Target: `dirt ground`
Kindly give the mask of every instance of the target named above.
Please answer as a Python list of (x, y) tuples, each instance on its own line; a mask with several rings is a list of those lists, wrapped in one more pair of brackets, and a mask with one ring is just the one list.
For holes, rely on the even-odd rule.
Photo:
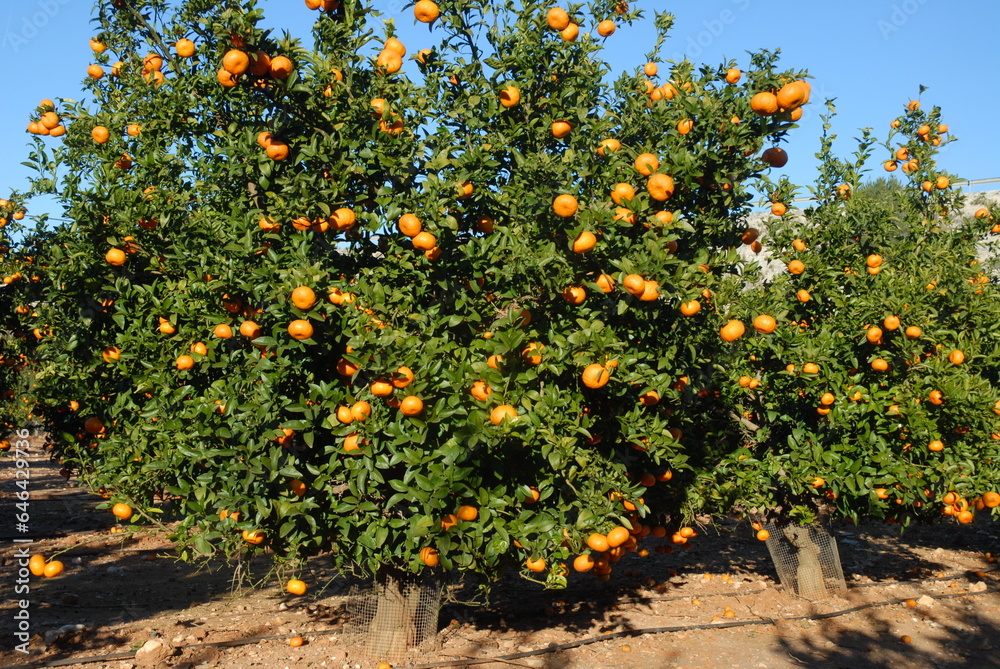
[[(437, 637), (405, 658), (395, 658), (394, 667), (449, 667), (579, 669), (624, 669), (637, 666), (706, 669), (863, 668), (1000, 667), (1000, 575), (990, 554), (1000, 554), (998, 526), (983, 519), (968, 528), (949, 523), (908, 529), (900, 538), (898, 529), (882, 524), (833, 526), (848, 586), (845, 596), (810, 602), (782, 589), (764, 543), (755, 540), (747, 523), (731, 523), (704, 529), (690, 550), (625, 557), (604, 584), (589, 575), (572, 576), (567, 590), (549, 591), (516, 578), (497, 586), (489, 606), (443, 605)], [(0, 667), (86, 667), (94, 669), (229, 667), (373, 669), (382, 658), (365, 657), (344, 635), (348, 581), (334, 573), (319, 557), (311, 562), (305, 578), (313, 590), (303, 598), (286, 595), (276, 582), (261, 590), (232, 590), (233, 564), (199, 569), (171, 558), (169, 545), (157, 536), (111, 534), (112, 514), (92, 509), (101, 500), (66, 481), (33, 438), (32, 442), (30, 520), (27, 533), (16, 530), (14, 451), (0, 458), (0, 590), (5, 594), (0, 611)], [(65, 574), (51, 579), (31, 577), (29, 594), (13, 594), (18, 575), (13, 538), (32, 538), (31, 552), (49, 556), (64, 549)], [(30, 617), (29, 654), (16, 651), (15, 616), (20, 598), (28, 600)], [(305, 645), (291, 648), (289, 638), (301, 635)], [(265, 563), (243, 565), (263, 575)]]

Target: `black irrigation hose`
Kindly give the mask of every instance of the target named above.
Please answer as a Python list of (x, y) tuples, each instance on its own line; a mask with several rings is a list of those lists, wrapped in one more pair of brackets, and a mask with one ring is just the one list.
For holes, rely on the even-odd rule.
[[(434, 669), (461, 665), (466, 666), (501, 661), (509, 661), (553, 653), (611, 640), (655, 634), (713, 629), (724, 629), (748, 626), (773, 625), (779, 622), (829, 619), (872, 608), (906, 602), (909, 598), (895, 598), (895, 599), (869, 603), (846, 609), (824, 614), (816, 614), (775, 619), (763, 619), (682, 626), (672, 626), (629, 630), (593, 637), (589, 637), (565, 644), (553, 645), (537, 650), (489, 658), (471, 658), (463, 660), (443, 661), (418, 665), (405, 665), (396, 669)], [(6, 669), (39, 669), (114, 660), (125, 660), (135, 658), (135, 651), (108, 655), (92, 656), (81, 658), (69, 658), (13, 666)], [(229, 641), (211, 642), (175, 647), (179, 649), (214, 647), (235, 647), (253, 644), (263, 641), (284, 639), (302, 635), (287, 634), (283, 635), (263, 636)], [(937, 600), (979, 595), (1000, 593), (1000, 587), (974, 593), (966, 591), (939, 595), (925, 595)], [(311, 636), (323, 636), (336, 633), (342, 630), (332, 629), (307, 633)], [(953, 576), (931, 580), (948, 580)]]

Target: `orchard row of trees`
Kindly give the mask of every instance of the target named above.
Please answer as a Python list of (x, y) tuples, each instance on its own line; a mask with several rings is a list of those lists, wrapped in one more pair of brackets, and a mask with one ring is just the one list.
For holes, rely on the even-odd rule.
[[(136, 522), (178, 520), (172, 534), (188, 557), (268, 548), (289, 559), (327, 552), (342, 567), (405, 574), (438, 567), (494, 575), (511, 566), (554, 587), (565, 584), (567, 565), (605, 577), (624, 550), (687, 544), (698, 514), (882, 516), (904, 521), (995, 508), (1000, 470), (999, 300), (993, 271), (996, 209), (963, 217), (961, 196), (934, 157), (951, 136), (939, 115), (912, 102), (895, 121), (883, 147), (866, 131), (853, 163), (833, 156), (829, 131), (822, 139), (815, 205), (804, 212), (791, 208), (792, 187), (777, 173), (789, 158), (779, 145), (810, 102), (805, 70), (779, 69), (775, 52), (711, 66), (658, 61), (673, 18), (654, 11), (657, 38), (644, 62), (612, 79), (602, 45), (644, 15), (637, 3), (603, 0), (557, 7), (537, 1), (448, 0), (415, 2), (413, 19), (428, 26), (419, 44), (403, 44), (371, 3), (305, 2), (316, 13), (312, 47), (264, 29), (256, 2), (120, 0), (98, 2), (85, 101), (45, 100), (30, 114), (32, 189), (3, 201), (2, 409), (7, 425), (40, 422), (65, 470), (133, 511)], [(34, 195), (55, 196), (65, 221), (26, 227), (16, 218)], [(906, 178), (864, 187), (864, 159), (883, 154)], [(773, 214), (757, 230), (746, 223), (755, 192), (771, 195)], [(780, 260), (781, 272), (765, 281), (762, 268)]]

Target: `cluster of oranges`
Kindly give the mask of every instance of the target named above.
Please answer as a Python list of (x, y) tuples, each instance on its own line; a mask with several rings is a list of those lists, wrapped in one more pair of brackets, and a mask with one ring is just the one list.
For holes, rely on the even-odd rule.
[[(567, 11), (560, 7), (551, 7), (546, 14), (546, 22), (549, 28), (559, 33), (561, 39), (566, 42), (571, 42), (576, 40), (580, 32), (580, 24), (571, 17)], [(603, 37), (608, 37), (615, 33), (617, 26), (613, 20), (605, 19), (597, 23), (596, 32)], [(615, 11), (620, 14), (627, 10), (627, 3), (620, 3)]]
[(265, 51), (257, 50), (249, 54), (240, 48), (234, 48), (226, 52), (223, 57), (220, 68), (217, 72), (217, 79), (222, 86), (229, 88), (239, 85), (240, 77), (247, 73), (261, 80), (267, 79), (282, 80), (289, 78), (294, 70), (294, 65), (288, 57), (281, 55), (271, 58)]
[(423, 229), (423, 225), (420, 219), (414, 213), (405, 213), (398, 219), (397, 226), (401, 233), (410, 238), (413, 248), (418, 251), (422, 251), (427, 258), (434, 260), (440, 256), (441, 250), (437, 245), (437, 239), (434, 234)]
[(312, 10), (318, 10), (326, 12), (334, 11), (340, 7), (340, 0), (305, 0), (306, 7)]
[(973, 523), (975, 511), (995, 508), (1000, 505), (1000, 493), (993, 491), (988, 492), (970, 502), (954, 491), (950, 491), (943, 496), (942, 501), (944, 505), (942, 509), (942, 514), (954, 517), (959, 523), (968, 524)]
[(794, 122), (800, 119), (802, 115), (802, 106), (809, 102), (811, 91), (811, 86), (806, 80), (797, 80), (784, 84), (780, 89), (757, 92), (751, 99), (750, 104), (751, 108), (754, 113), (761, 116), (772, 116), (776, 114), (787, 114), (787, 120)]
[(406, 48), (397, 38), (389, 38), (385, 43), (383, 48), (378, 55), (376, 59), (376, 67), (388, 74), (393, 74), (397, 72), (402, 68), (403, 58), (406, 53)]
[(62, 574), (65, 568), (64, 564), (58, 560), (47, 561), (44, 556), (35, 554), (29, 560), (29, 570), (33, 575), (51, 578)]
[(66, 128), (62, 123), (62, 119), (56, 111), (56, 105), (51, 99), (45, 99), (40, 102), (38, 107), (40, 114), (37, 120), (29, 122), (27, 129), (30, 134), (58, 137), (62, 136), (66, 134)]

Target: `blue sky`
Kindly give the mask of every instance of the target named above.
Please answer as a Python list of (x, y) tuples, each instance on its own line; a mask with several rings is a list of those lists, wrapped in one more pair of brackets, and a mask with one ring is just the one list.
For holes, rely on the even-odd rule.
[[(687, 56), (697, 63), (715, 64), (733, 57), (745, 68), (750, 50), (781, 48), (781, 65), (808, 69), (813, 77), (813, 99), (786, 149), (791, 159), (783, 170), (795, 183), (810, 184), (814, 178), (823, 99), (836, 97), (838, 152), (849, 153), (858, 127), (871, 126), (883, 140), (890, 121), (902, 111), (903, 106), (924, 84), (923, 105), (943, 107), (943, 118), (959, 141), (947, 145), (939, 162), (946, 170), (968, 179), (1000, 177), (994, 154), (1000, 146), (994, 120), (1000, 97), (1000, 87), (993, 68), (1000, 59), (1000, 45), (994, 32), (1000, 23), (1000, 3), (990, 0), (971, 0), (944, 5), (926, 0), (849, 0), (793, 3), (779, 0), (722, 0), (680, 3), (634, 0), (639, 7), (672, 11), (678, 19), (661, 55), (665, 60)], [(28, 170), (19, 164), (28, 152), (28, 135), (23, 131), (35, 106), (41, 98), (78, 98), (87, 65), (92, 62), (88, 41), (94, 30), (89, 22), (92, 0), (8, 0), (0, 5), (0, 60), (4, 73), (4, 100), (0, 107), (0, 197), (25, 186)], [(607, 42), (607, 57), (616, 71), (639, 67), (654, 42), (650, 10), (648, 22), (619, 30)], [(300, 0), (261, 0), (270, 25), (308, 41), (314, 13)], [(416, 25), (403, 0), (376, 2), (395, 23), (411, 53), (433, 42), (424, 25)], [(881, 175), (882, 150), (876, 152), (873, 176)]]

